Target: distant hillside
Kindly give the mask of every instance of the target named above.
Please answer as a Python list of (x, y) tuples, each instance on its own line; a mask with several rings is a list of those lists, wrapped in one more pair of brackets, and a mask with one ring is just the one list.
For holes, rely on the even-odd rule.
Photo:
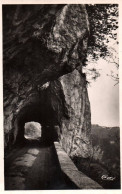
[(100, 158), (100, 163), (104, 164), (111, 172), (114, 171), (114, 174), (117, 173), (119, 174), (120, 162), (120, 128), (118, 127), (102, 127), (98, 125), (92, 125), (92, 131), (91, 129), (92, 139), (92, 144), (94, 147), (99, 146), (99, 148), (103, 151), (103, 155), (101, 159)]
[[(104, 187), (102, 188), (111, 189), (116, 189), (120, 188), (120, 128), (118, 127), (105, 127), (97, 125), (92, 125), (91, 134), (91, 140), (92, 144), (91, 149), (91, 157), (88, 161), (88, 159), (83, 159), (79, 157), (75, 157), (74, 159), (74, 163), (77, 164), (79, 170), (80, 170), (96, 181)], [(105, 176), (106, 175), (109, 177), (111, 177), (115, 180), (103, 180), (101, 176)]]
[(119, 138), (120, 134), (120, 128), (118, 127), (105, 127), (97, 125), (94, 125), (93, 123), (91, 131), (92, 135), (94, 135), (102, 139), (109, 138), (111, 139), (109, 140), (116, 140), (114, 141), (118, 140), (115, 138)]

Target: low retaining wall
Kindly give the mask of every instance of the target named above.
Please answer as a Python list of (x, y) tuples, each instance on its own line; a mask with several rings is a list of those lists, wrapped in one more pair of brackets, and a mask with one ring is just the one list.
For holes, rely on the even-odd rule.
[(77, 168), (67, 154), (62, 148), (60, 144), (58, 142), (54, 142), (55, 148), (57, 152), (58, 157), (61, 168), (62, 171), (69, 177), (71, 181), (75, 183), (78, 187), (80, 189), (103, 189), (102, 186), (101, 186), (96, 182), (90, 178), (88, 177), (77, 169)]

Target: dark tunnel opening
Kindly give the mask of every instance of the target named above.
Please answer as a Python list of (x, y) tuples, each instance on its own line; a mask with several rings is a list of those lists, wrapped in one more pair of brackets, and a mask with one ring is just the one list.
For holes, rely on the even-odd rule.
[[(49, 107), (48, 106), (48, 110), (45, 106), (42, 106), (42, 109), (40, 104), (31, 104), (33, 105), (29, 105), (21, 109), (21, 111), (19, 112), (15, 121), (14, 136), (14, 143), (18, 144), (22, 144), (30, 140), (35, 140), (39, 141), (44, 144), (47, 145), (53, 144), (54, 141), (58, 141), (59, 134), (60, 132), (59, 128), (54, 111)], [(29, 123), (36, 123), (37, 126), (38, 124), (38, 128), (36, 132), (32, 132), (32, 130), (30, 129), (28, 129), (28, 133), (30, 131), (29, 136), (31, 137), (27, 138), (27, 126), (27, 125), (31, 126), (30, 125)], [(33, 133), (32, 137), (31, 134), (31, 133)], [(32, 128), (36, 128), (35, 126)], [(40, 124), (40, 128), (39, 126)], [(28, 127), (30, 128), (32, 127)], [(40, 129), (40, 133), (39, 131)]]

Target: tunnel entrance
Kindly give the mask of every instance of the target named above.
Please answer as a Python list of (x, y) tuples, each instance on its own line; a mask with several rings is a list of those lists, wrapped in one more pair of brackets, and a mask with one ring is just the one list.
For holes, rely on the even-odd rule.
[(14, 142), (21, 142), (25, 141), (24, 133), (25, 129), (25, 123), (33, 121), (41, 124), (41, 140), (46, 141), (44, 142), (49, 143), (60, 140), (61, 130), (61, 123), (63, 118), (69, 119), (67, 106), (65, 101), (65, 97), (63, 91), (61, 83), (57, 80), (54, 81), (50, 81), (50, 82), (49, 86), (38, 91), (38, 93), (33, 93), (29, 98), (28, 96), (27, 102), (24, 102), (24, 106), (22, 106), (20, 110), (17, 113), (15, 117), (14, 124), (13, 132), (14, 134)]
[(30, 122), (25, 123), (24, 128), (24, 138), (28, 140), (40, 140), (41, 136), (41, 124), (37, 122), (32, 121)]
[(42, 144), (46, 145), (50, 145), (53, 144), (54, 141), (58, 141), (59, 133), (59, 128), (57, 131), (57, 124), (55, 112), (48, 106), (48, 108), (39, 104), (34, 103), (30, 105), (28, 105), (26, 106), (21, 109), (16, 118), (14, 125), (15, 126), (14, 131), (14, 142), (18, 144), (22, 144), (29, 141), (30, 142), (37, 140)]

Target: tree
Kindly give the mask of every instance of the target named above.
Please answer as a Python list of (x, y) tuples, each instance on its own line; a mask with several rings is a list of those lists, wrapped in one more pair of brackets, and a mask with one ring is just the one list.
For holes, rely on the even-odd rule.
[[(117, 49), (118, 45), (117, 33), (118, 27), (118, 4), (89, 4), (86, 6), (87, 10), (89, 19), (90, 29), (90, 34), (88, 44), (88, 52), (86, 64), (89, 62), (87, 61), (94, 62), (102, 58), (110, 63), (114, 63), (117, 69), (119, 68), (118, 57), (118, 53)], [(119, 78), (118, 74), (114, 74), (114, 72), (111, 72), (111, 76), (117, 83), (119, 82)], [(91, 72), (94, 73), (93, 79), (95, 79), (99, 76), (99, 72), (96, 73), (95, 69), (91, 69)]]
[(107, 55), (108, 57), (110, 53), (109, 50), (109, 42), (115, 40), (117, 45), (118, 43), (117, 38), (118, 20), (118, 5), (116, 4), (88, 4), (87, 6), (87, 10), (89, 18), (90, 28), (90, 34), (88, 46), (88, 54), (93, 56), (91, 57), (96, 60), (100, 57), (106, 58)]

